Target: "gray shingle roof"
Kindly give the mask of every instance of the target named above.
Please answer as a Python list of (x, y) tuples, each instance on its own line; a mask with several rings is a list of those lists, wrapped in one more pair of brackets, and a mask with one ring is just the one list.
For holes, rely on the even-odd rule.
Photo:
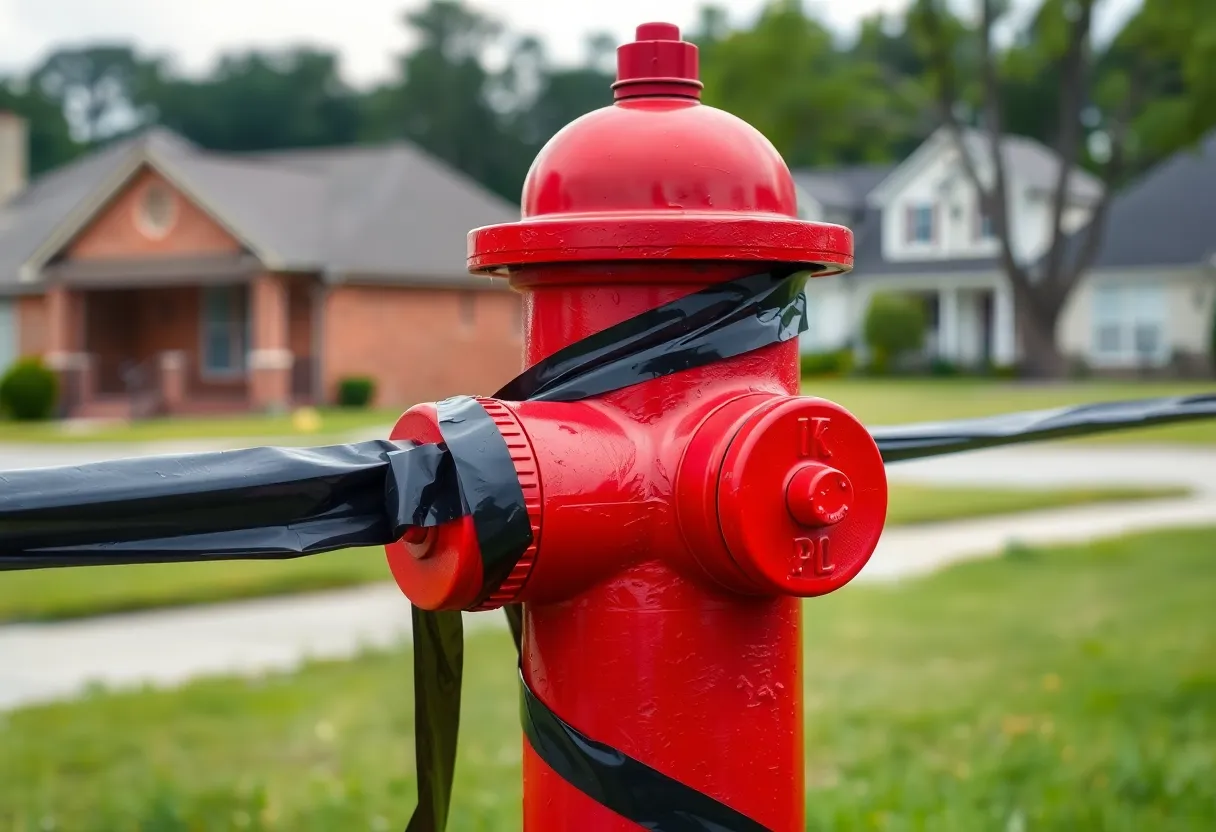
[(866, 196), (897, 167), (893, 164), (882, 164), (827, 168), (804, 169), (793, 171), (795, 184), (826, 208), (853, 212), (863, 208)]
[(987, 272), (1000, 267), (998, 257), (957, 259), (893, 261), (883, 258), (881, 212), (877, 209), (867, 209), (863, 219), (854, 229), (855, 266), (852, 273), (860, 275), (913, 274), (919, 275), (949, 273)]
[(153, 129), (102, 150), (39, 179), (0, 211), (0, 287), (16, 285), (21, 271), (58, 230), (79, 222), (92, 202), (109, 195), (127, 174), (146, 162), (161, 171), (273, 268), (377, 277), (418, 278), (465, 277), (465, 234), (474, 227), (518, 219), (519, 209), (408, 143), (248, 154), (223, 154), (206, 151), (165, 130)]
[(1094, 268), (1120, 268), (1150, 266), (1180, 266), (1205, 264), (1216, 251), (1216, 133), (1212, 133), (1192, 150), (1183, 150), (1156, 166), (1114, 198), (1111, 202), (1100, 248), (1094, 264)]

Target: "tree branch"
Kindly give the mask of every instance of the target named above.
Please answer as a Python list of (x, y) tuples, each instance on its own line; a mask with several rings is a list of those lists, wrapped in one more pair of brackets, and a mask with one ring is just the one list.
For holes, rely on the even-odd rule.
[(1116, 185), (1122, 178), (1126, 168), (1126, 150), (1132, 115), (1138, 108), (1143, 92), (1143, 79), (1137, 63), (1130, 80), (1130, 89), (1110, 129), (1111, 155), (1105, 167), (1103, 177), (1105, 188), (1084, 231), (1079, 232), (1081, 239), (1076, 255), (1066, 268), (1062, 268), (1052, 287), (1053, 291), (1063, 297), (1092, 265), (1104, 239), (1106, 220), (1114, 194)]
[(1069, 236), (1062, 227), (1064, 213), (1070, 197), (1069, 182), (1078, 160), (1081, 137), (1081, 111), (1088, 78), (1087, 49), (1091, 24), (1093, 0), (1079, 0), (1079, 13), (1070, 31), (1066, 48), (1060, 62), (1060, 74), (1062, 86), (1058, 115), (1058, 131), (1055, 153), (1059, 167), (1053, 195), (1051, 229), (1052, 236), (1043, 281), (1050, 285), (1058, 285), (1065, 246)]

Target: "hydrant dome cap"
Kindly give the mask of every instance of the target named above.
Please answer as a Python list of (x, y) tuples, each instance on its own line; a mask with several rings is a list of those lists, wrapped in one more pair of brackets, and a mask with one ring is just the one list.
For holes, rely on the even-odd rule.
[(638, 27), (638, 40), (619, 49), (616, 103), (580, 117), (555, 134), (535, 158), (523, 185), (521, 221), (474, 229), (468, 236), (468, 267), (475, 273), (507, 273), (511, 268), (546, 263), (640, 260), (750, 261), (774, 263), (806, 263), (812, 273), (827, 274), (850, 270), (853, 259), (853, 234), (842, 226), (800, 220), (793, 177), (777, 150), (759, 131), (733, 115), (700, 103), (695, 45), (679, 40), (679, 30), (671, 24), (649, 23)]

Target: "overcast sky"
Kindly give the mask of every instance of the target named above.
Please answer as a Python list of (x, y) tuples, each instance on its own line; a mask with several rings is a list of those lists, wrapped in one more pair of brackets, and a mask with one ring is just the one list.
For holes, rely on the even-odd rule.
[[(424, 0), (0, 0), (0, 71), (29, 68), (53, 46), (102, 40), (133, 41), (145, 50), (174, 55), (180, 67), (189, 72), (204, 71), (221, 51), (249, 46), (274, 47), (306, 42), (340, 51), (347, 80), (363, 86), (387, 75), (393, 57), (407, 45), (405, 29), (399, 21), (403, 9), (420, 7)], [(619, 40), (629, 38), (636, 23), (659, 19), (690, 27), (703, 0), (468, 0), (469, 4), (502, 20), (513, 31), (540, 35), (556, 60), (575, 61), (581, 57), (585, 35), (595, 31), (607, 31)], [(874, 11), (901, 9), (908, 0), (807, 0), (807, 5), (840, 31), (851, 31), (861, 17)], [(1140, 4), (1140, 0), (1104, 0), (1099, 27), (1108, 30)], [(724, 0), (718, 4), (731, 9), (735, 20), (747, 20), (763, 5), (762, 0)], [(1023, 6), (1033, 0), (1014, 0)]]

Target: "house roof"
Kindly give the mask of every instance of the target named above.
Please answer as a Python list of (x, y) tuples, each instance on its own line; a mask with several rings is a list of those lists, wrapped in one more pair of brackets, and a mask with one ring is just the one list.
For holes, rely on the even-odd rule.
[[(1015, 171), (1021, 180), (1032, 189), (1054, 193), (1060, 168), (1059, 160), (1054, 152), (1036, 140), (1016, 135), (1006, 135), (1001, 142), (1001, 154), (1008, 171)], [(871, 190), (868, 201), (877, 208), (894, 194), (906, 178), (939, 153), (952, 149), (953, 139), (948, 129), (944, 127), (937, 130), (885, 179)], [(1077, 167), (1069, 178), (1069, 191), (1072, 198), (1080, 202), (1094, 202), (1102, 195), (1104, 187), (1100, 179)], [(990, 141), (987, 133), (972, 129), (964, 129), (963, 142), (970, 156), (979, 164), (988, 158)]]
[(238, 154), (209, 152), (170, 132), (155, 127), (41, 177), (0, 210), (0, 286), (11, 286), (40, 267), (94, 216), (144, 164), (152, 166), (206, 210), (270, 268), (399, 279), (465, 277), (466, 232), (475, 227), (518, 219), (518, 209), (409, 143), (397, 142), (383, 145)]
[[(1212, 132), (1193, 149), (1180, 151), (1153, 168), (1112, 199), (1094, 268), (1124, 268), (1148, 266), (1181, 266), (1207, 264), (1216, 252), (1216, 132)], [(1070, 243), (1076, 247), (1084, 232), (1079, 232)]]
[(851, 212), (861, 210), (869, 193), (895, 169), (895, 164), (880, 164), (825, 168), (803, 169), (792, 172), (796, 185), (826, 208)]
[(888, 260), (883, 256), (881, 211), (870, 207), (854, 231), (855, 263), (853, 273), (863, 276), (870, 275), (928, 274), (985, 272), (1000, 268), (998, 257), (900, 260)]

